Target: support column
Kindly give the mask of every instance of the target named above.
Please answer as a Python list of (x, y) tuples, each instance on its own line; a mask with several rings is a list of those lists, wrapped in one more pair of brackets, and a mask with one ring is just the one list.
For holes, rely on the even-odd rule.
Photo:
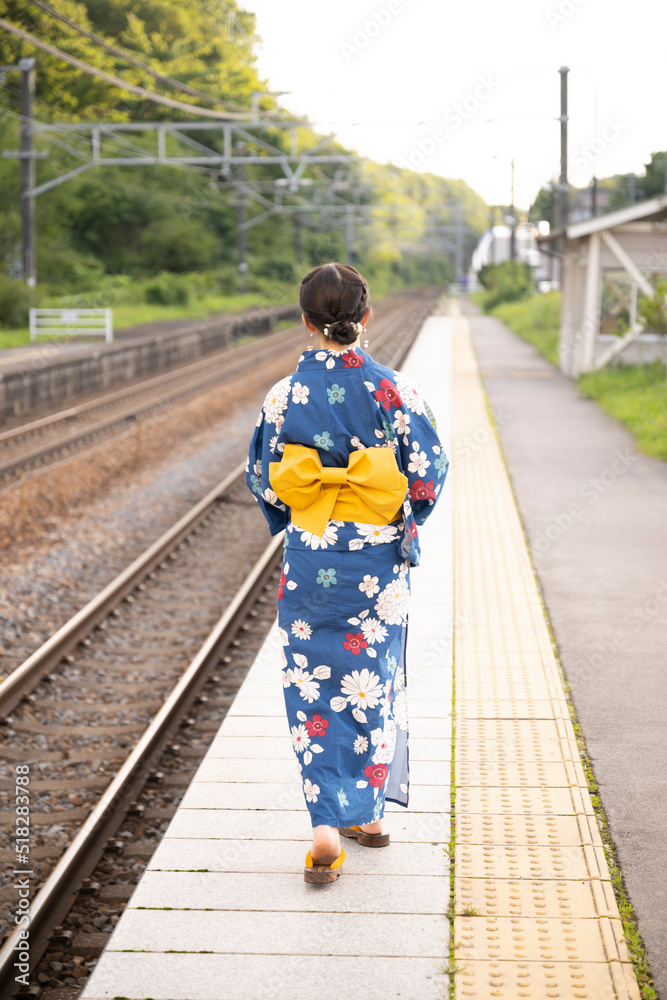
[(21, 120), (20, 143), (21, 181), (22, 256), (22, 275), (26, 283), (31, 287), (36, 286), (37, 272), (35, 232), (35, 200), (33, 195), (28, 193), (35, 189), (35, 163), (33, 145), (32, 117), (35, 81), (35, 58), (25, 58), (18, 61), (18, 65), (21, 71), (21, 85), (20, 104)]
[(593, 366), (595, 343), (599, 330), (600, 308), (600, 233), (594, 232), (589, 236), (583, 307), (583, 312), (578, 327), (578, 336), (581, 343), (581, 349), (575, 374), (584, 371), (589, 371)]

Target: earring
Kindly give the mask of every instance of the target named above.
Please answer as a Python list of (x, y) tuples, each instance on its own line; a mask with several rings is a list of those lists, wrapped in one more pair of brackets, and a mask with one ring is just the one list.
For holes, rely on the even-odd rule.
[(365, 326), (363, 329), (364, 338), (363, 343), (362, 345), (364, 350), (367, 351), (369, 346), (368, 336), (367, 329)]
[(306, 350), (310, 350), (314, 348), (313, 339), (313, 331), (309, 329), (308, 332), (308, 342), (306, 346)]

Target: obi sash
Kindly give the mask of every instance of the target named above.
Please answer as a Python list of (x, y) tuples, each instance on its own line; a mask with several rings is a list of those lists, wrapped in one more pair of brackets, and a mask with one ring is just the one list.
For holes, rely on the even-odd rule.
[(291, 508), (293, 524), (316, 535), (322, 535), (329, 519), (378, 524), (386, 524), (396, 519), (406, 496), (408, 484), (407, 477), (399, 470), (393, 450), (387, 447), (361, 449), (350, 453), (347, 467), (323, 467), (317, 449), (288, 443), (284, 449), (282, 461), (269, 463), (269, 481), (278, 497)]

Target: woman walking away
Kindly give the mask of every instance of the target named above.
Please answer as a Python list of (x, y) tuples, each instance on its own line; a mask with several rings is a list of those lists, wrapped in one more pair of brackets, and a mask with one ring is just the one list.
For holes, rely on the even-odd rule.
[(418, 387), (404, 375), (377, 363), (359, 343), (371, 310), (367, 283), (353, 266), (331, 263), (312, 269), (301, 281), (300, 298), (304, 324), (320, 346), (307, 345), (294, 373), (276, 384), (266, 397), (250, 447), (246, 479), (274, 535), (286, 528), (283, 568), (278, 591), (279, 631), (283, 648), (283, 683), (288, 720), (313, 830), (313, 844), (303, 874), (307, 882), (334, 882), (346, 857), (338, 836), (354, 837), (364, 846), (379, 847), (390, 843), (381, 823), (386, 800), (407, 806), (409, 793), (408, 732), (405, 651), (411, 567), (419, 562), (418, 526), (424, 523), (441, 492), (449, 464)]

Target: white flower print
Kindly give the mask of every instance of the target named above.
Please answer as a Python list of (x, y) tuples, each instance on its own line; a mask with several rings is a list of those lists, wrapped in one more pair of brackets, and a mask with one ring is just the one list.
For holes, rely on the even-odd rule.
[(367, 573), (359, 585), (359, 590), (366, 593), (367, 597), (371, 597), (378, 593), (379, 593), (378, 578), (377, 576), (371, 576)]
[(372, 618), (368, 618), (361, 622), (361, 629), (365, 640), (371, 645), (384, 642), (388, 635), (388, 631), (386, 627), (381, 624), (379, 620)]
[(296, 619), (291, 625), (292, 634), (299, 639), (306, 640), (310, 639), (312, 635), (312, 628), (308, 623), (300, 619)]
[(407, 690), (405, 688), (395, 695), (393, 707), (393, 717), (399, 729), (404, 730), (408, 730), (408, 715)]
[(307, 802), (317, 802), (320, 789), (318, 785), (312, 783), (309, 779), (305, 779), (303, 787)]
[(364, 450), (366, 447), (360, 440), (358, 436), (351, 437), (351, 445), (357, 450)]
[(300, 753), (304, 752), (310, 744), (311, 739), (305, 727), (302, 723), (301, 725), (291, 727), (292, 742), (295, 752)]
[(428, 461), (426, 453), (424, 451), (418, 452), (415, 450), (410, 455), (410, 461), (408, 465), (408, 472), (416, 473), (420, 476), (424, 476), (428, 467), (432, 464)]
[(325, 549), (330, 545), (335, 544), (338, 539), (338, 531), (336, 525), (337, 522), (330, 521), (327, 525), (322, 535), (317, 535), (307, 531), (303, 531), (300, 536), (301, 540), (305, 545), (309, 545), (312, 550)]
[(262, 493), (262, 497), (266, 502), (271, 504), (281, 509), (285, 509), (285, 505), (281, 502), (273, 490), (267, 487)]
[(292, 681), (298, 688), (302, 697), (310, 704), (319, 697), (319, 691), (320, 687), (319, 683), (312, 678), (312, 674), (299, 667), (292, 669)]
[(272, 388), (266, 396), (263, 407), (267, 422), (276, 424), (281, 414), (286, 410), (288, 403), (288, 398), (291, 382), (291, 376), (287, 376), (275, 385)]
[(409, 591), (406, 577), (399, 576), (399, 578), (390, 582), (380, 594), (375, 605), (375, 610), (379, 618), (388, 624), (402, 624), (407, 615), (409, 604)]
[(379, 763), (390, 764), (393, 760), (395, 752), (396, 734), (396, 726), (393, 720), (387, 720), (385, 730), (377, 729), (371, 731), (371, 740), (376, 749), (373, 754), (372, 759), (373, 763)]
[(377, 544), (381, 544), (393, 541), (397, 534), (398, 530), (396, 526), (391, 524), (379, 525), (365, 523), (355, 522), (355, 526), (364, 543)]
[(395, 372), (395, 381), (404, 405), (413, 413), (420, 415), (424, 413), (424, 404), (420, 388), (416, 382), (399, 372)]
[(354, 744), (354, 754), (361, 754), (367, 751), (368, 747), (368, 738), (362, 735), (358, 735), (355, 739)]
[[(288, 669), (282, 671), (283, 687), (288, 688), (292, 682), (292, 670), (288, 668)], [(285, 657), (285, 662), (287, 662), (286, 659)], [(283, 654), (284, 657), (284, 651)]]
[(410, 414), (404, 414), (400, 409), (395, 411), (393, 425), (398, 435), (410, 435)]
[(342, 678), (341, 689), (351, 704), (362, 709), (375, 708), (382, 694), (382, 689), (379, 683), (379, 675), (364, 668), (360, 671), (354, 670), (351, 674), (347, 674)]
[(295, 382), (292, 388), (292, 399), (295, 404), (301, 403), (305, 405), (308, 401), (309, 391), (309, 387), (303, 385), (299, 382)]

